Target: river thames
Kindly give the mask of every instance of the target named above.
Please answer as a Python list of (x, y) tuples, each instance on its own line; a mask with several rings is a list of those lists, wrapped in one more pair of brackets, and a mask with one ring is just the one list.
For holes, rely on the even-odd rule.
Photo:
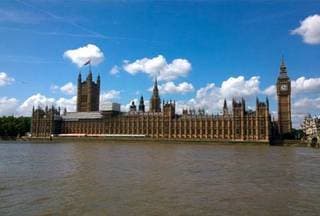
[(232, 145), (150, 144), (118, 144), (80, 143), (42, 144), (18, 143), (0, 143), (0, 215), (320, 215), (320, 150), (308, 148)]

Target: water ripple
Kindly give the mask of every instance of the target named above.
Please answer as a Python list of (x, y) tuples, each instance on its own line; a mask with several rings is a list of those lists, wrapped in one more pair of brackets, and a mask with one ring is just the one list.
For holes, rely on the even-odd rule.
[(12, 143), (8, 144), (0, 144), (0, 215), (320, 215), (320, 162), (319, 151), (307, 148), (297, 148), (258, 146), (191, 145), (183, 144), (105, 144), (93, 143), (41, 144)]

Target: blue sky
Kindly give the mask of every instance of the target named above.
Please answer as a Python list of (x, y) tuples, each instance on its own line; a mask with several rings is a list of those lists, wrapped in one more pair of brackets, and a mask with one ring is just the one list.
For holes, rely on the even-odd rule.
[[(12, 1), (2, 0), (0, 4), (0, 70), (4, 84), (0, 86), (0, 114), (5, 115), (12, 113), (26, 115), (31, 103), (54, 103), (67, 106), (72, 110), (74, 93), (73, 89), (80, 68), (70, 60), (76, 56), (66, 56), (65, 52), (83, 47), (90, 44), (98, 49), (98, 56), (92, 68), (94, 75), (100, 73), (102, 81), (102, 93), (106, 100), (117, 101), (124, 105), (143, 94), (147, 100), (151, 96), (148, 90), (152, 85), (152, 75), (164, 72), (160, 85), (163, 85), (162, 99), (176, 99), (183, 106), (194, 106), (203, 105), (211, 112), (215, 112), (221, 104), (221, 98), (231, 99), (231, 95), (239, 88), (239, 92), (236, 96), (245, 96), (250, 103), (257, 95), (263, 100), (267, 94), (271, 99), (272, 111), (277, 110), (272, 87), (276, 82), (281, 56), (284, 55), (290, 78), (296, 82), (296, 93), (292, 98), (297, 116), (306, 111), (304, 105), (312, 106), (309, 111), (314, 114), (319, 114), (320, 102), (319, 90), (320, 86), (320, 41), (319, 18), (315, 16), (320, 13), (320, 2), (314, 1), (131, 1), (33, 1), (22, 0)], [(96, 50), (77, 51), (74, 55), (86, 55), (82, 53)], [(115, 65), (118, 69), (114, 75), (109, 72)], [(303, 27), (301, 22), (309, 17), (310, 21)], [(147, 70), (144, 64), (149, 62), (153, 68)], [(230, 85), (235, 89), (228, 92), (225, 88)], [(88, 68), (84, 67), (80, 70), (85, 74)], [(300, 27), (294, 35), (291, 31)], [(156, 64), (158, 59), (162, 70)], [(171, 73), (178, 73), (173, 78)], [(182, 61), (174, 63), (177, 59)], [(268, 87), (270, 91), (266, 93)]]

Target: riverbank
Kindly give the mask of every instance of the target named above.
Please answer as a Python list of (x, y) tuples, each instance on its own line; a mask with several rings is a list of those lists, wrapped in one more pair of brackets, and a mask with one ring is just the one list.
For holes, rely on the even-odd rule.
[(272, 141), (271, 141), (270, 145), (279, 146), (296, 147), (310, 147), (310, 144), (308, 142), (300, 140), (274, 140)]
[(232, 145), (240, 144), (241, 145), (270, 145), (269, 141), (247, 141), (235, 140), (237, 141), (232, 140), (228, 141), (224, 140), (197, 139), (177, 139), (159, 138), (137, 137), (52, 137), (51, 139), (46, 137), (24, 137), (23, 140), (33, 142), (75, 142), (103, 142), (108, 143), (110, 142), (115, 143), (119, 142), (124, 143), (122, 142), (129, 143), (139, 143), (143, 142), (150, 143), (164, 143), (168, 144), (170, 143), (177, 144), (182, 143), (199, 144)]
[(176, 139), (158, 138), (136, 137), (54, 137), (50, 138), (46, 137), (31, 137), (23, 136), (25, 137), (5, 139), (0, 139), (0, 142), (7, 142), (5, 141), (13, 142), (17, 141), (21, 142), (44, 143), (42, 142), (49, 143), (59, 143), (64, 142), (71, 143), (78, 142), (85, 143), (89, 142), (94, 143), (142, 143), (140, 142), (147, 143), (153, 143), (176, 144), (183, 143), (192, 144), (199, 144), (222, 145), (272, 145), (276, 146), (299, 147), (310, 147), (309, 143), (303, 141), (297, 140), (274, 140), (270, 142), (266, 141), (244, 141), (238, 140), (234, 141), (232, 140), (228, 141), (224, 140), (197, 139)]

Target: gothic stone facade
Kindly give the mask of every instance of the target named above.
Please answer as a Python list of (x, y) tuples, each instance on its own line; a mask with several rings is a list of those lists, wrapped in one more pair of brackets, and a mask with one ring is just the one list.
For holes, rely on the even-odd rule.
[[(227, 108), (226, 100), (222, 109), (224, 114), (216, 115), (207, 115), (203, 110), (199, 112), (184, 110), (182, 114), (176, 114), (176, 103), (170, 101), (161, 103), (156, 79), (155, 82), (152, 95), (150, 101), (150, 110), (145, 112), (144, 100), (141, 96), (138, 107), (132, 102), (129, 112), (109, 111), (99, 111), (100, 76), (95, 84), (92, 80), (92, 73), (90, 71), (86, 81), (82, 82), (80, 74), (78, 80), (78, 91), (77, 112), (65, 112), (61, 113), (60, 109), (50, 108), (43, 109), (39, 107), (33, 110), (32, 123), (32, 136), (37, 137), (45, 137), (53, 135), (64, 136), (134, 136), (138, 135), (153, 138), (178, 139), (226, 140), (227, 141), (269, 141), (272, 135), (273, 123), (270, 118), (268, 98), (264, 103), (256, 99), (256, 111), (247, 110), (244, 99), (239, 101), (233, 100), (231, 109)], [(279, 108), (279, 120), (277, 124), (280, 134), (286, 133), (291, 131), (291, 103), (290, 99), (291, 91), (290, 81), (283, 60), (280, 68), (280, 72), (277, 83), (278, 100)]]
[(124, 113), (112, 112), (91, 112), (65, 113), (60, 115), (55, 108), (44, 110), (40, 108), (36, 109), (33, 114), (32, 127), (32, 136), (39, 137), (49, 136), (52, 134), (72, 134), (75, 136), (82, 134), (91, 135), (112, 134), (117, 135), (143, 135), (154, 138), (189, 139), (235, 140), (236, 141), (243, 141), (247, 140), (254, 141), (269, 141), (270, 137), (270, 119), (268, 102), (261, 102), (257, 101), (257, 111), (247, 111), (245, 108), (245, 102), (243, 100), (239, 102), (233, 101), (232, 112), (221, 115), (217, 115), (195, 114), (191, 112), (184, 111), (184, 114), (180, 115), (175, 114), (175, 104), (168, 102), (163, 104), (163, 112), (145, 112), (133, 111)]
[(80, 112), (86, 112), (99, 111), (99, 107), (100, 89), (100, 78), (99, 74), (96, 82), (93, 81), (91, 69), (90, 70), (86, 80), (82, 81), (81, 73), (80, 72), (78, 77), (77, 96), (77, 111)]
[(276, 85), (278, 101), (278, 133), (281, 135), (289, 133), (291, 133), (292, 129), (291, 112), (291, 82), (287, 72), (287, 68), (286, 67), (283, 58), (280, 67), (280, 72), (277, 81)]

